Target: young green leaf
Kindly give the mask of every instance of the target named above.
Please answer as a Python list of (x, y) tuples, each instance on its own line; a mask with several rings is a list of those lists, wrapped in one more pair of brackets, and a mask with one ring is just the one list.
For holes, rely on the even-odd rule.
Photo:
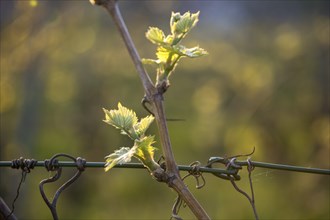
[(209, 54), (204, 49), (197, 46), (192, 48), (187, 48), (182, 45), (176, 45), (178, 46), (173, 46), (175, 52), (181, 56), (187, 56), (185, 57), (195, 58), (203, 56)]
[(146, 38), (150, 40), (152, 43), (157, 44), (164, 44), (165, 40), (165, 36), (163, 32), (163, 31), (156, 27), (149, 27), (148, 31), (146, 33)]
[(103, 121), (113, 126), (118, 129), (121, 129), (122, 134), (126, 134), (132, 138), (133, 138), (137, 135), (134, 132), (133, 125), (137, 123), (138, 120), (136, 116), (135, 112), (132, 111), (121, 105), (121, 103), (118, 103), (118, 110), (113, 110), (107, 111), (109, 110), (104, 109), (106, 119), (104, 120)]
[(149, 127), (152, 122), (154, 121), (154, 117), (151, 115), (150, 115), (146, 117), (141, 119), (138, 123), (134, 125), (134, 129), (137, 135), (140, 137), (144, 136), (144, 135), (146, 131)]
[(158, 62), (161, 63), (166, 63), (173, 52), (167, 48), (163, 47), (158, 47), (157, 50), (156, 55), (158, 59)]
[(172, 45), (173, 43), (174, 38), (173, 35), (169, 35), (167, 36), (166, 36), (165, 40), (164, 40), (167, 45)]
[(172, 11), (171, 21), (170, 23), (172, 35), (174, 36), (174, 41), (173, 39), (172, 45), (174, 45), (178, 44), (193, 27), (197, 24), (199, 15), (199, 12), (191, 14), (189, 11), (180, 16), (180, 13), (173, 13)]
[(170, 22), (171, 34), (165, 37), (164, 32), (158, 28), (154, 27), (150, 27), (146, 33), (146, 37), (153, 43), (158, 45), (156, 55), (158, 60), (147, 59), (143, 59), (144, 64), (157, 64), (157, 71), (156, 86), (169, 86), (169, 77), (173, 72), (179, 61), (181, 57), (187, 57), (194, 58), (203, 56), (207, 54), (205, 50), (197, 46), (192, 48), (187, 48), (179, 43), (187, 34), (197, 23), (199, 19), (199, 12), (195, 13), (186, 12), (182, 16), (180, 13), (176, 13), (172, 12)]
[(190, 14), (190, 12), (186, 12), (181, 18), (174, 23), (174, 33), (179, 34), (183, 33), (184, 34), (191, 30), (196, 24), (198, 22), (198, 18), (199, 12), (198, 12), (194, 14)]
[(108, 171), (116, 165), (119, 164), (130, 162), (132, 157), (134, 156), (136, 149), (136, 148), (123, 147), (118, 150), (115, 150), (114, 153), (111, 154), (105, 157), (106, 161), (105, 167), (105, 171)]
[(181, 18), (181, 16), (179, 12), (175, 12), (177, 13), (172, 12), (170, 21), (171, 33), (173, 34), (175, 31), (175, 25)]
[(154, 140), (154, 136), (147, 136), (138, 141), (135, 141), (136, 150), (135, 152), (135, 156), (143, 162), (144, 161), (148, 161), (153, 160), (154, 154), (154, 152), (156, 148), (151, 145), (155, 142)]
[(152, 65), (154, 64), (159, 65), (160, 64), (160, 60), (148, 59), (142, 58), (142, 60), (141, 60), (143, 64), (147, 64)]
[(106, 119), (104, 121), (118, 129), (120, 129), (122, 134), (126, 134), (132, 139), (134, 140), (134, 145), (132, 148), (124, 147), (107, 156), (106, 158), (105, 171), (107, 171), (117, 164), (125, 163), (130, 161), (133, 156), (140, 160), (150, 171), (157, 169), (160, 166), (153, 160), (155, 148), (151, 145), (154, 143), (154, 136), (145, 136), (145, 133), (155, 118), (151, 115), (143, 118), (138, 122), (135, 112), (125, 107), (118, 103), (118, 110), (109, 110), (104, 109)]

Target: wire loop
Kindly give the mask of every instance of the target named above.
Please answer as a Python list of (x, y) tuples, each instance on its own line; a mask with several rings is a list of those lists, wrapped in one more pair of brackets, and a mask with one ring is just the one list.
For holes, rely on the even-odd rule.
[(236, 158), (231, 158), (215, 157), (211, 157), (208, 161), (206, 167), (212, 168), (213, 164), (218, 163), (225, 165), (226, 169), (235, 172), (232, 174), (214, 173), (212, 173), (213, 175), (222, 179), (229, 180), (233, 179), (234, 180), (236, 181), (241, 179), (241, 178), (238, 173), (239, 171), (242, 167), (239, 165), (235, 164)]
[[(200, 172), (201, 163), (198, 161), (192, 162), (189, 166), (193, 168), (181, 179), (183, 180), (190, 176), (193, 176), (195, 178), (196, 182), (196, 188), (199, 189), (200, 189), (205, 186), (206, 182), (204, 177), (203, 176), (201, 170)], [(202, 183), (200, 183), (199, 178), (203, 179), (202, 180)]]
[[(49, 171), (56, 171), (55, 175), (43, 180), (39, 183), (39, 189), (43, 199), (50, 210), (52, 214), (54, 220), (58, 220), (58, 217), (56, 208), (56, 204), (61, 192), (78, 179), (82, 172), (85, 170), (86, 160), (80, 157), (76, 158), (73, 157), (67, 154), (65, 154), (59, 153), (61, 154), (56, 154), (49, 160), (45, 160), (45, 168)], [(58, 180), (61, 176), (62, 172), (62, 167), (59, 166), (57, 158), (59, 157), (64, 157), (68, 158), (72, 160), (76, 163), (77, 168), (77, 172), (70, 179), (57, 189), (57, 190), (54, 195), (52, 202), (50, 202), (46, 195), (44, 191), (44, 184), (54, 182)]]
[[(255, 151), (255, 147), (254, 147), (251, 153), (245, 154), (239, 154), (234, 156), (226, 157), (213, 157), (209, 158), (208, 162), (206, 166), (207, 167), (212, 168), (212, 165), (215, 163), (220, 163), (225, 165), (226, 169), (234, 172), (234, 174), (229, 174), (213, 173), (213, 175), (223, 179), (232, 181), (232, 180), (236, 181), (241, 179), (241, 178), (238, 174), (239, 170), (242, 169), (242, 166), (238, 164), (235, 163), (238, 157), (249, 156), (251, 156)], [(252, 164), (250, 160), (250, 165)]]
[[(192, 162), (189, 166), (193, 168), (187, 172), (189, 173), (185, 175), (182, 179), (183, 180), (185, 180), (187, 177), (192, 176), (194, 177), (196, 181), (196, 186), (194, 186), (198, 189), (200, 189), (206, 185), (206, 181), (204, 177), (202, 172), (200, 171), (201, 163), (198, 161), (194, 161), (196, 162)], [(183, 220), (182, 219), (178, 214), (181, 207), (182, 206), (186, 207), (185, 206), (185, 204), (180, 195), (178, 195), (174, 204), (172, 208), (172, 215), (171, 219), (179, 220)], [(201, 184), (200, 182), (200, 177), (202, 180)]]

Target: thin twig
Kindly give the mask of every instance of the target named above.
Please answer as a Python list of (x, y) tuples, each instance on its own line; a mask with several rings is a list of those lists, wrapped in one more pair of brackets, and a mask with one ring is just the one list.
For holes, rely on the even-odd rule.
[(132, 40), (129, 33), (125, 23), (122, 17), (116, 0), (106, 0), (108, 1), (104, 1), (103, 6), (105, 7), (112, 17), (123, 39), (129, 53), (129, 54), (133, 61), (142, 83), (147, 96), (151, 96), (153, 91), (155, 91), (155, 88), (141, 61), (140, 57)]
[(251, 206), (252, 206), (255, 218), (257, 220), (259, 219), (258, 214), (256, 208), (255, 201), (254, 190), (252, 180), (252, 172), (254, 169), (254, 168), (251, 164), (250, 158), (249, 157), (247, 161), (248, 163), (248, 168), (247, 166), (248, 174), (249, 182), (251, 193)]
[(258, 217), (254, 203), (254, 199), (253, 199), (244, 191), (239, 188), (235, 182), (233, 178), (230, 178), (230, 181), (235, 189), (247, 198), (251, 205), (252, 206), (255, 218), (256, 220), (260, 219)]
[(21, 177), (19, 184), (16, 191), (16, 195), (12, 203), (12, 207), (11, 211), (5, 218), (5, 220), (9, 220), (13, 213), (14, 213), (15, 207), (15, 203), (18, 198), (20, 194), (20, 191), (22, 183), (24, 182), (26, 177), (27, 173), (26, 171), (22, 170)]

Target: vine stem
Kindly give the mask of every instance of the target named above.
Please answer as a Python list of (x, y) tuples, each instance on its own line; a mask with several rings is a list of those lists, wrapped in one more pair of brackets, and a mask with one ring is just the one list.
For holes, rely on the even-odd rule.
[(130, 35), (125, 23), (123, 19), (116, 0), (104, 0), (99, 3), (105, 7), (112, 17), (126, 46), (130, 56), (135, 66), (143, 85), (145, 91), (147, 96), (151, 96), (155, 92), (155, 88), (141, 61), (141, 59), (133, 42)]
[(166, 169), (166, 174), (163, 180), (167, 183), (169, 187), (173, 188), (184, 201), (198, 219), (211, 219), (206, 212), (186, 186), (182, 180), (179, 173), (178, 167), (176, 163), (172, 149), (167, 126), (163, 101), (163, 93), (161, 92), (155, 87), (143, 66), (139, 55), (127, 29), (126, 25), (122, 17), (116, 0), (98, 0), (94, 2), (105, 7), (112, 17), (123, 39), (136, 68), (143, 85), (147, 98), (153, 106), (155, 118), (158, 126), (163, 153), (165, 157)]

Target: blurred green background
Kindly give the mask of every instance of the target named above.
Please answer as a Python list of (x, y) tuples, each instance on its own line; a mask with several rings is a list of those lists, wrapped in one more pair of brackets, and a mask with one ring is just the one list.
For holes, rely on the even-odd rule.
[[(126, 0), (120, 2), (122, 13), (141, 57), (154, 58), (155, 46), (145, 39), (144, 34), (149, 26), (158, 26), (168, 34), (170, 12), (200, 11), (200, 21), (182, 44), (190, 47), (199, 45), (208, 51), (209, 55), (195, 60), (182, 59), (171, 79), (171, 87), (165, 95), (167, 118), (184, 118), (185, 122), (169, 122), (169, 130), (176, 159), (179, 164), (188, 164), (196, 160), (206, 163), (210, 156), (226, 156), (251, 152), (255, 145), (256, 149), (253, 160), (329, 169), (329, 1), (148, 1)], [(105, 156), (122, 146), (131, 146), (132, 142), (113, 128), (101, 121), (104, 117), (102, 108), (116, 108), (118, 102), (136, 111), (139, 117), (147, 115), (139, 103), (144, 94), (140, 81), (124, 45), (107, 12), (101, 7), (92, 6), (87, 0), (71, 1), (12, 1), (1, 0), (1, 135), (0, 144), (1, 160), (12, 160), (21, 156), (43, 160), (61, 152), (83, 157), (90, 161), (103, 161)], [(107, 173), (100, 169), (88, 168), (73, 186), (63, 193), (58, 202), (58, 212), (60, 219), (169, 219), (176, 194), (165, 185), (154, 181), (145, 170), (114, 169)], [(277, 171), (257, 168), (253, 172), (253, 181), (256, 197), (256, 205), (261, 219), (329, 219), (329, 176)], [(206, 187), (196, 191), (194, 179), (188, 179), (187, 184), (213, 219), (252, 219), (253, 213), (248, 201), (231, 186), (230, 182), (205, 174)], [(22, 187), (15, 212), (19, 219), (51, 219), (51, 214), (42, 200), (38, 190), (39, 181), (50, 176), (44, 168), (35, 168), (28, 176)], [(20, 178), (20, 171), (1, 167), (0, 194), (9, 205), (13, 201)], [(248, 191), (247, 173), (244, 168), (239, 186)], [(180, 214), (185, 219), (195, 218), (187, 208), (182, 208)], [(50, 197), (59, 185), (45, 186)], [(154, 123), (148, 133), (159, 135)], [(155, 78), (154, 69), (147, 67), (151, 77)], [(65, 169), (65, 174), (69, 177), (75, 170)]]

